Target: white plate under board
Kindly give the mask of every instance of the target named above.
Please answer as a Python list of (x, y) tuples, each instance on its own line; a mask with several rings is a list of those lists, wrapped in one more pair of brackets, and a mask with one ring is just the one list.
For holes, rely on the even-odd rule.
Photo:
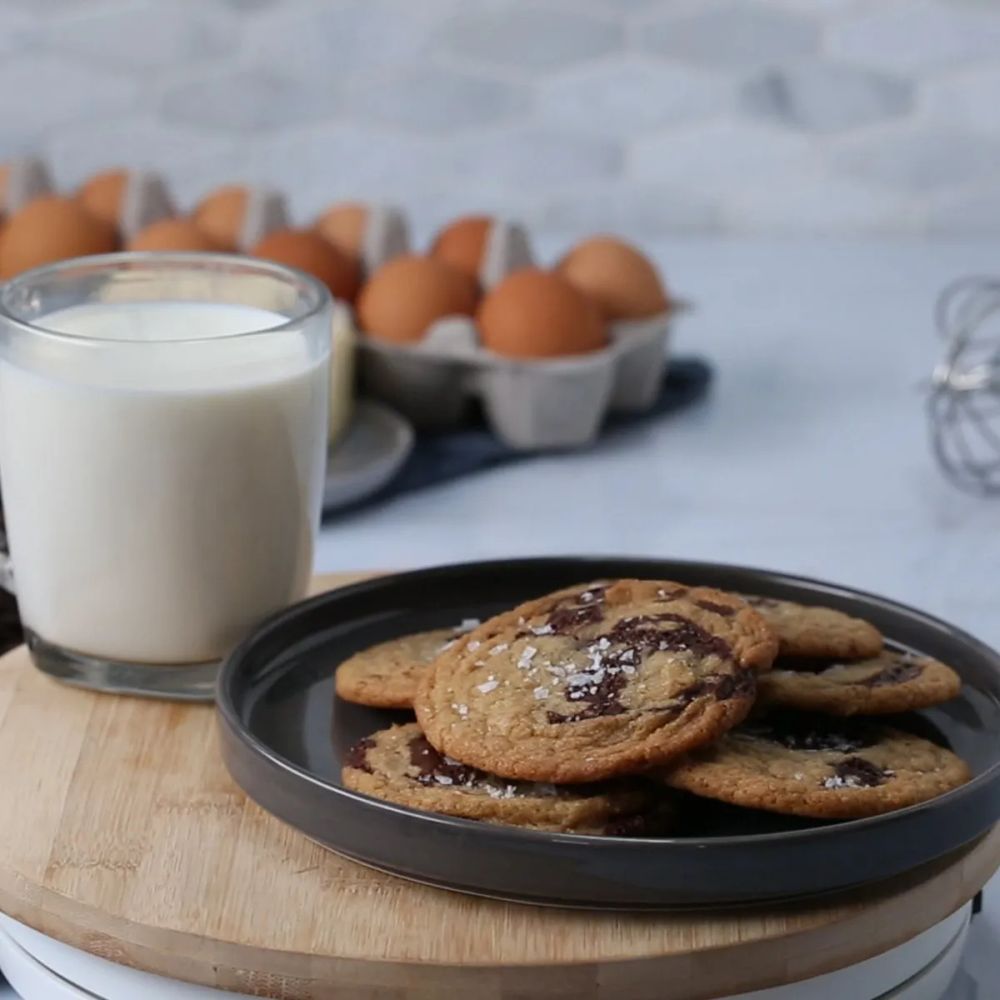
[[(235, 1000), (246, 995), (184, 983), (116, 964), (58, 942), (0, 915), (0, 965), (23, 1000), (215, 1000)], [(966, 905), (947, 919), (900, 946), (858, 964), (802, 982), (733, 997), (728, 1000), (944, 1000), (949, 983), (958, 966), (969, 925), (971, 906)]]
[(350, 423), (341, 438), (330, 447), (323, 501), (323, 511), (332, 511), (371, 496), (390, 482), (399, 471), (413, 449), (415, 436), (412, 424), (386, 405), (371, 400), (360, 400), (355, 406)]

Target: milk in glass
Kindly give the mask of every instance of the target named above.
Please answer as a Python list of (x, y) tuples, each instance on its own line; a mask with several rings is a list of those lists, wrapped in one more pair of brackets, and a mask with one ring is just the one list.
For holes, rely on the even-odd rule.
[[(310, 574), (322, 492), (326, 439), (327, 361), (311, 359), (306, 340), (295, 331), (253, 332), (282, 325), (285, 317), (256, 307), (196, 302), (127, 302), (77, 305), (48, 315), (35, 323), (49, 331), (115, 343), (83, 352), (75, 341), (71, 365), (41, 364), (15, 353), (0, 362), (0, 475), (21, 613), (26, 626), (48, 642), (94, 656), (149, 663), (193, 663), (221, 658), (262, 618), (303, 595)], [(54, 336), (41, 353), (58, 353), (67, 343)]]

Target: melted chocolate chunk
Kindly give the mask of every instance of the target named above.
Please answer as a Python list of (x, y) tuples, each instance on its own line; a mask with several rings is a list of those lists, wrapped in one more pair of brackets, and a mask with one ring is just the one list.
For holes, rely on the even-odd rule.
[(552, 634), (568, 634), (573, 633), (584, 626), (600, 622), (604, 616), (600, 603), (596, 602), (587, 605), (558, 607), (551, 612), (547, 620), (547, 624), (552, 630)]
[(579, 711), (565, 716), (550, 710), (547, 714), (547, 719), (550, 724), (575, 722), (599, 717), (620, 715), (626, 710), (619, 697), (628, 677), (619, 670), (605, 669), (602, 678), (594, 683), (573, 688), (567, 692), (567, 699), (576, 702), (583, 702), (586, 706)]
[(756, 692), (756, 680), (753, 670), (740, 670), (732, 675), (709, 675), (681, 690), (668, 705), (658, 707), (648, 710), (666, 714), (669, 720), (680, 716), (685, 708), (698, 698), (713, 694), (718, 701), (724, 701), (735, 697), (744, 698), (753, 698)]
[[(619, 698), (630, 675), (634, 674), (643, 656), (666, 650), (687, 650), (703, 655), (713, 654), (725, 659), (731, 658), (731, 649), (726, 642), (682, 616), (670, 612), (652, 616), (636, 616), (620, 620), (606, 633), (590, 640), (590, 648), (602, 642), (618, 648), (609, 648), (603, 652), (601, 663), (604, 672), (591, 684), (584, 684), (570, 690), (567, 695), (568, 700), (586, 702), (586, 709), (567, 715), (549, 711), (546, 716), (551, 725), (620, 714), (626, 711)], [(669, 705), (652, 709), (676, 717), (696, 698), (712, 693), (719, 700), (754, 695), (755, 681), (751, 672), (739, 670), (735, 675), (712, 675), (701, 680), (679, 693)], [(666, 629), (660, 626), (661, 621), (675, 623), (676, 628)]]
[(595, 585), (563, 601), (549, 615), (547, 624), (552, 630), (552, 634), (569, 634), (584, 626), (600, 622), (603, 618), (602, 606), (605, 600), (606, 588), (602, 585)]
[(876, 674), (862, 682), (867, 687), (879, 687), (903, 683), (919, 677), (923, 671), (923, 667), (918, 661), (902, 660), (883, 669)]
[[(684, 616), (672, 613), (662, 613), (654, 616), (637, 616), (623, 619), (616, 623), (610, 631), (600, 638), (607, 638), (610, 642), (633, 647), (645, 653), (669, 650), (686, 650), (702, 656), (715, 655), (727, 660), (733, 654), (729, 646), (721, 637), (714, 635)], [(657, 627), (660, 622), (671, 622), (676, 624), (676, 628), (668, 629)]]
[(697, 606), (724, 617), (731, 617), (735, 614), (737, 609), (729, 605), (722, 604), (706, 600), (699, 600), (695, 602)]
[(870, 746), (878, 741), (878, 734), (872, 727), (861, 722), (850, 720), (831, 720), (805, 715), (789, 715), (743, 727), (741, 732), (756, 738), (773, 742), (792, 750), (805, 751), (834, 751), (844, 753), (851, 753), (864, 747)]
[(375, 740), (371, 737), (365, 737), (360, 740), (350, 747), (344, 757), (344, 762), (346, 766), (369, 773), (373, 773), (367, 758), (368, 751), (375, 746)]
[(719, 636), (715, 635), (683, 616), (669, 613), (656, 615), (657, 620), (676, 623), (677, 627), (661, 634), (658, 650), (673, 649), (688, 650), (702, 656), (715, 655), (722, 659), (731, 659), (732, 651), (728, 643)]
[(885, 770), (872, 762), (862, 757), (852, 756), (835, 764), (833, 777), (825, 779), (822, 784), (827, 788), (838, 788), (842, 787), (859, 788), (875, 787), (884, 783), (889, 777), (893, 776), (893, 772)]
[[(685, 617), (674, 613), (656, 614), (619, 619), (608, 632), (591, 638), (586, 645), (589, 652), (597, 651), (599, 663), (595, 665), (593, 682), (576, 685), (569, 690), (566, 697), (569, 701), (585, 703), (580, 711), (566, 714), (550, 711), (546, 715), (550, 725), (623, 714), (626, 710), (619, 697), (630, 676), (634, 675), (644, 655), (667, 650), (681, 650), (728, 659), (733, 655), (728, 643)], [(596, 595), (593, 601), (554, 609), (547, 622), (555, 633), (572, 632), (584, 625), (596, 623), (603, 618), (603, 588), (593, 588), (576, 598), (581, 602), (586, 594)], [(721, 701), (749, 690), (752, 696), (754, 685), (752, 677), (748, 681), (741, 673), (737, 678), (717, 676), (700, 682), (681, 694), (666, 710), (680, 714), (689, 702), (711, 690)], [(664, 627), (664, 623), (671, 623), (674, 627)]]
[(482, 772), (458, 762), (450, 760), (441, 754), (422, 735), (411, 738), (409, 746), (410, 762), (418, 770), (415, 780), (424, 785), (461, 785), (466, 786), (475, 785), (482, 776)]

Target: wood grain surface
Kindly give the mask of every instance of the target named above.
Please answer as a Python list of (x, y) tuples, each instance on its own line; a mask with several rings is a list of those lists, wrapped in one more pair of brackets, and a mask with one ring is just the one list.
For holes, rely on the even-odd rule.
[[(944, 918), (974, 895), (1000, 863), (1000, 828), (961, 854), (885, 885), (835, 902), (687, 915), (614, 914), (548, 909), (463, 896), (398, 880), (332, 855), (259, 809), (231, 782), (218, 756), (211, 708), (94, 694), (59, 685), (33, 669), (23, 646), (0, 658), (0, 910), (48, 935), (114, 961), (187, 981), (283, 1000), (392, 1000), (474, 996), (479, 1000), (528, 1000), (532, 998), (698, 1000), (806, 978), (861, 960), (902, 942)], [(352, 576), (320, 580), (319, 588), (349, 581)]]

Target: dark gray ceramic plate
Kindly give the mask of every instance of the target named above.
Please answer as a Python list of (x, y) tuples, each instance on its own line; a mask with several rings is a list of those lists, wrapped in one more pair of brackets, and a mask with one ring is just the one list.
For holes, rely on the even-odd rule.
[[(234, 652), (219, 677), (218, 706), (223, 754), (233, 777), (261, 806), (330, 849), (358, 861), (410, 879), (467, 892), (543, 904), (622, 908), (680, 908), (730, 905), (812, 896), (886, 879), (954, 851), (986, 831), (1000, 816), (1000, 656), (976, 639), (940, 621), (886, 599), (811, 580), (765, 571), (694, 562), (552, 558), (448, 566), (376, 579), (316, 597), (272, 618)], [(394, 636), (488, 615), (557, 588), (596, 578), (629, 576), (675, 580), (830, 605), (872, 621), (896, 644), (944, 659), (963, 674), (963, 695), (945, 706), (895, 721), (949, 745), (969, 762), (976, 777), (969, 784), (932, 802), (871, 819), (834, 823), (797, 820), (691, 800), (683, 836), (660, 839), (624, 839), (541, 833), (444, 817), (393, 805), (344, 789), (339, 781), (341, 756), (354, 741), (406, 715), (366, 709), (334, 699), (332, 676), (336, 665), (355, 651)]]

